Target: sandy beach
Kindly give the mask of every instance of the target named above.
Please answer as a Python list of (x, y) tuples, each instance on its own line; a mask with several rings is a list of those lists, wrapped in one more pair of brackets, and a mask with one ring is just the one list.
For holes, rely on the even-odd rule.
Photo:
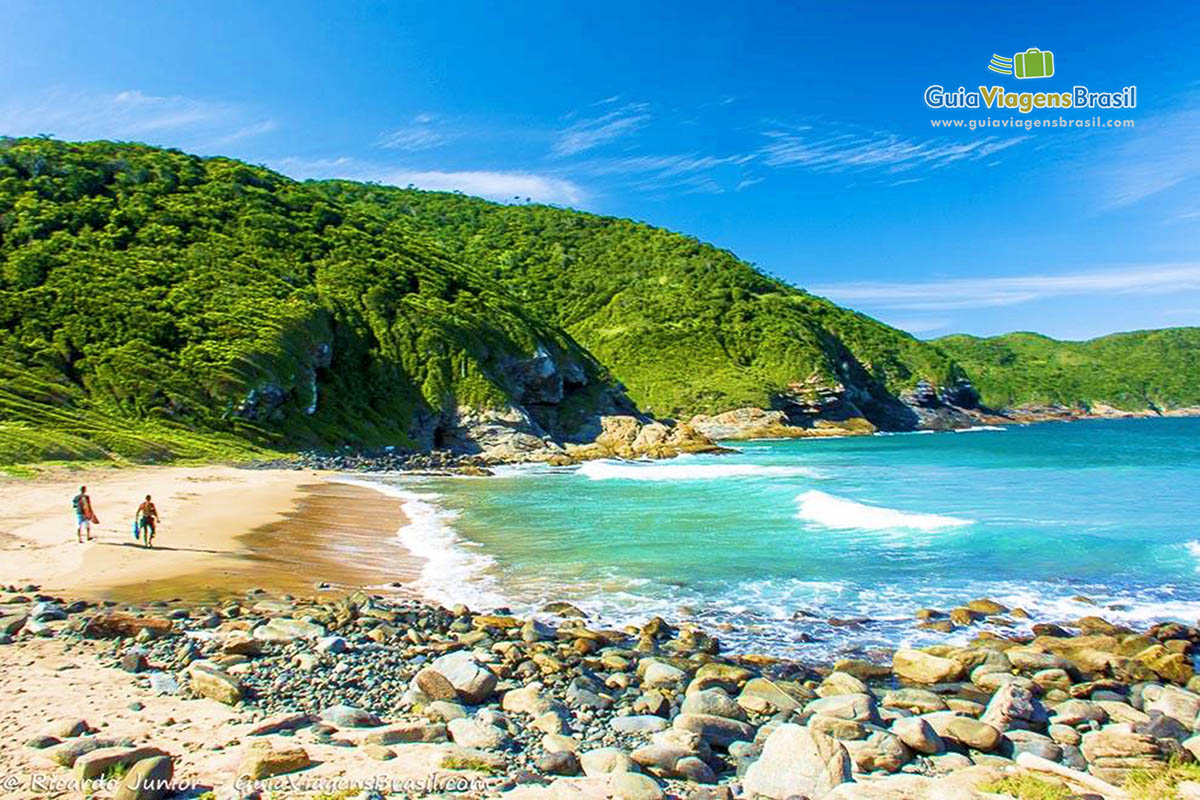
[[(136, 746), (155, 746), (175, 755), (175, 779), (183, 790), (180, 796), (199, 796), (207, 787), (227, 785), (254, 741), (282, 748), (294, 743), (294, 737), (254, 735), (255, 715), (211, 700), (198, 701), (157, 692), (120, 669), (104, 665), (98, 655), (110, 649), (106, 643), (45, 639), (32, 642), (19, 653), (10, 649), (0, 664), (0, 693), (8, 700), (0, 705), (0, 721), (6, 732), (0, 739), (0, 767), (7, 779), (0, 783), (0, 798), (73, 798), (85, 796), (70, 776), (45, 758), (44, 752), (23, 746), (30, 739), (82, 719), (95, 729), (98, 737), (132, 742)], [(434, 744), (410, 745), (405, 758), (381, 763), (356, 746), (304, 741), (314, 766), (281, 785), (285, 796), (337, 795), (347, 776), (398, 781), (424, 779), (435, 771), (444, 752)], [(347, 739), (358, 744), (370, 731), (348, 731)], [(99, 797), (112, 796), (101, 788)]]
[[(394, 537), (405, 521), (399, 500), (358, 485), (338, 483), (334, 474), (297, 470), (251, 470), (209, 465), (205, 467), (169, 467), (58, 473), (32, 480), (11, 480), (0, 483), (0, 583), (39, 585), (44, 591), (97, 599), (144, 600), (177, 598), (208, 599), (258, 588), (281, 593), (314, 593), (319, 582), (334, 590), (408, 582), (420, 567)], [(143, 549), (131, 534), (134, 511), (146, 493), (152, 496), (162, 518), (154, 550)], [(93, 526), (93, 542), (78, 543), (70, 498), (85, 484), (101, 523)]]
[[(1028, 633), (1015, 627), (1021, 612), (986, 597), (910, 620), (959, 618), (978, 634), (972, 641), (887, 649), (873, 662), (854, 657), (822, 665), (725, 651), (715, 635), (689, 622), (659, 618), (615, 630), (565, 603), (536, 619), (458, 606), (451, 610), (403, 596), (422, 565), (395, 536), (404, 521), (401, 499), (330, 473), (203, 467), (69, 473), (0, 486), (0, 798), (94, 797), (98, 800), (162, 800), (163, 793), (139, 782), (160, 778), (182, 797), (242, 800), (253, 797), (365, 797), (380, 787), (407, 796), (453, 791), (514, 800), (734, 800), (738, 798), (849, 800), (1024, 799), (1012, 787), (1033, 784), (1042, 797), (1092, 796), (1110, 800), (1157, 800), (1190, 783), (1200, 752), (1200, 680), (1193, 663), (1200, 629), (1175, 621), (1135, 631), (1099, 616), (1107, 610), (1091, 604), (1086, 617), (1039, 619)], [(141, 550), (131, 536), (132, 511), (148, 492), (162, 511), (161, 549)], [(101, 521), (93, 543), (77, 543), (69, 500), (86, 483)], [(1157, 781), (1145, 794), (1123, 790), (1140, 769)]]

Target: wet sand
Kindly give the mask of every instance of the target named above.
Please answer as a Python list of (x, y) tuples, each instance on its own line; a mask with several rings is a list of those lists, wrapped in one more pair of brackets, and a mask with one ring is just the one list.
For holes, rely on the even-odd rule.
[[(306, 471), (236, 469), (229, 467), (171, 467), (63, 473), (27, 481), (0, 481), (0, 583), (41, 585), (43, 591), (78, 597), (139, 601), (176, 598), (208, 599), (242, 593), (252, 588), (298, 595), (316, 595), (318, 582), (330, 584), (328, 591), (344, 591), (365, 587), (399, 594), (419, 572), (422, 563), (401, 546), (395, 534), (405, 521), (399, 499), (362, 486), (339, 483), (335, 474)], [(144, 494), (152, 494), (162, 519), (154, 550), (144, 550), (132, 536), (133, 513)], [(70, 501), (82, 483), (87, 485), (102, 524), (93, 527), (94, 541), (80, 544), (76, 539)]]
[(301, 485), (292, 507), (280, 520), (252, 529), (239, 538), (241, 552), (232, 560), (201, 572), (116, 586), (107, 593), (113, 599), (127, 601), (166, 599), (210, 600), (245, 593), (250, 589), (300, 596), (351, 591), (362, 588), (384, 594), (407, 594), (405, 586), (419, 576), (421, 563), (399, 543), (396, 533), (405, 521), (399, 500), (364, 487), (326, 480)]

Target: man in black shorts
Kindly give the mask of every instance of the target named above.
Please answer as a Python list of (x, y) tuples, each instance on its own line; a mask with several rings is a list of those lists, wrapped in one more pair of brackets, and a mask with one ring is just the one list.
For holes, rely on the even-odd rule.
[(138, 508), (137, 515), (138, 523), (141, 533), (144, 547), (152, 547), (152, 541), (156, 531), (156, 524), (159, 518), (156, 508), (151, 499), (151, 495), (146, 495), (145, 500)]

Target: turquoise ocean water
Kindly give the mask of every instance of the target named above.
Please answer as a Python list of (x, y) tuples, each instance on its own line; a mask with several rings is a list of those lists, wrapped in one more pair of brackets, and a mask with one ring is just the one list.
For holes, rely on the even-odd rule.
[[(594, 462), (571, 468), (520, 467), (491, 478), (384, 479), (402, 497), (411, 522), (398, 535), (403, 544), (428, 559), (419, 588), (436, 600), (528, 612), (551, 600), (569, 600), (607, 623), (642, 622), (654, 614), (716, 626), (729, 649), (826, 658), (879, 645), (947, 638), (914, 630), (912, 614), (920, 607), (946, 608), (985, 595), (1031, 611), (1037, 620), (1071, 619), (1099, 610), (1071, 597), (1086, 595), (1111, 619), (1140, 623), (1167, 618), (1194, 623), (1200, 610), (1200, 418), (1096, 421), (856, 438), (734, 443), (740, 453), (652, 462)], [(830, 625), (829, 619), (866, 618), (855, 625)]]

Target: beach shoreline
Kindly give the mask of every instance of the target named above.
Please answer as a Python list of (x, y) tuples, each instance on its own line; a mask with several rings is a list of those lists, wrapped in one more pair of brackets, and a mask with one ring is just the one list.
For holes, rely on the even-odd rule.
[[(984, 597), (914, 614), (910, 626), (952, 636), (918, 649), (895, 640), (869, 657), (850, 653), (827, 663), (726, 646), (723, 629), (667, 616), (613, 625), (565, 602), (546, 603), (534, 615), (439, 604), (414, 592), (424, 561), (404, 548), (398, 529), (421, 518), (404, 510), (408, 493), (343, 474), (295, 470), (171, 467), (85, 473), (0, 485), (0, 720), (10, 735), (0, 745), (0, 765), (21, 782), (0, 787), (0, 797), (43, 797), (42, 786), (97, 772), (108, 758), (130, 772), (169, 769), (186, 797), (212, 790), (218, 800), (246, 796), (235, 776), (254, 775), (288, 797), (319, 796), (384, 778), (399, 792), (416, 780), (467, 787), (473, 796), (547, 800), (565, 795), (722, 800), (759, 796), (882, 800), (914, 786), (925, 797), (997, 798), (990, 787), (1006, 777), (1057, 774), (1072, 788), (1119, 785), (1130, 770), (1106, 754), (1136, 734), (1138, 765), (1162, 770), (1179, 759), (1200, 758), (1194, 718), (1162, 719), (1200, 705), (1200, 679), (1193, 668), (1200, 630), (1183, 620), (1133, 628), (1105, 619), (1109, 611), (1081, 598), (1080, 614), (1031, 618), (1021, 610)], [(120, 540), (131, 535), (116, 519), (148, 491), (163, 511), (162, 551), (142, 552)], [(809, 741), (834, 757), (812, 761), (818, 784), (797, 780), (775, 788), (779, 742)], [(81, 482), (87, 484), (102, 521), (99, 542), (78, 546), (71, 531), (68, 500)], [(811, 619), (808, 628), (856, 622)]]
[[(337, 475), (306, 470), (267, 470), (217, 466), (157, 467), (53, 473), (30, 480), (7, 480), (0, 487), (0, 583), (40, 585), (46, 591), (97, 600), (145, 601), (178, 598), (210, 600), (242, 594), (253, 588), (284, 594), (342, 593), (364, 587), (400, 591), (420, 573), (420, 561), (400, 544), (395, 534), (406, 522), (400, 499), (366, 487), (337, 481)], [(162, 518), (154, 549), (144, 549), (132, 534), (133, 513), (144, 494), (151, 494)], [(85, 484), (101, 523), (93, 526), (93, 542), (78, 543), (69, 500)]]

